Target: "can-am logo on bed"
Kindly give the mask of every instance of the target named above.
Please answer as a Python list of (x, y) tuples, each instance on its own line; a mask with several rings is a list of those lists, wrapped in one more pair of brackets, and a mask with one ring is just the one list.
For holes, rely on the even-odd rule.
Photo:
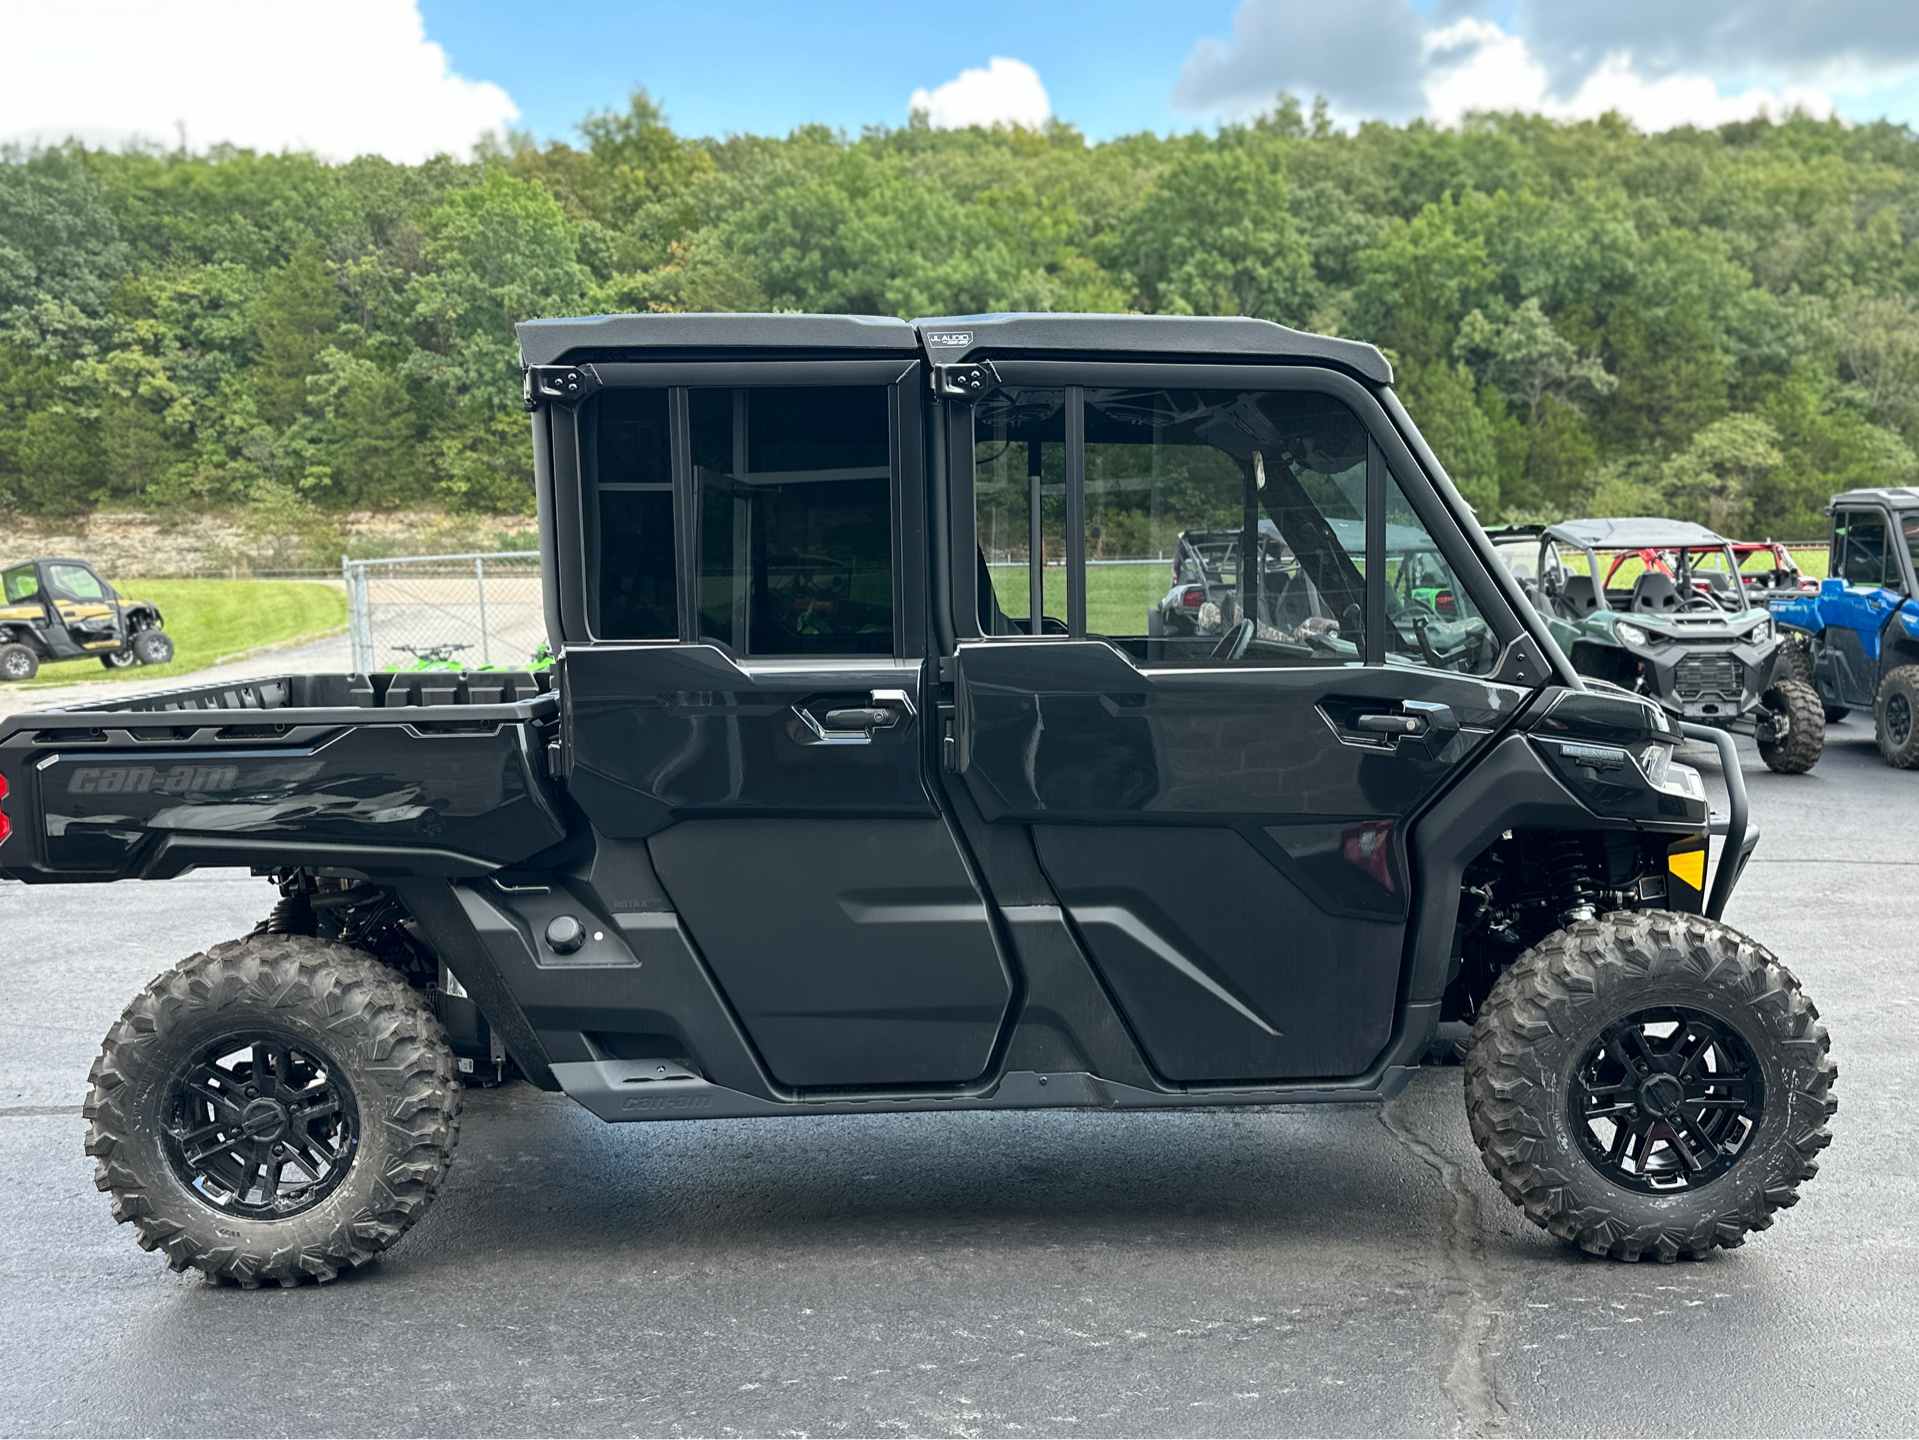
[(69, 794), (138, 794), (154, 792), (177, 794), (220, 792), (233, 789), (237, 780), (238, 767), (180, 765), (164, 770), (151, 767), (88, 766), (76, 769), (69, 779), (67, 790)]

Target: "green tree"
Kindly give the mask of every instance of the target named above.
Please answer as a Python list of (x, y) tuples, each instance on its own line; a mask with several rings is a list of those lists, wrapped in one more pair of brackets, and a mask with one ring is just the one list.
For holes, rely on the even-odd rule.
[(307, 382), (322, 369), (320, 357), (338, 337), (342, 314), (341, 295), (335, 274), (316, 241), (307, 241), (268, 276), (254, 302), (253, 325), (256, 353), (251, 370), (263, 417), (275, 424), (288, 425), (311, 409)]

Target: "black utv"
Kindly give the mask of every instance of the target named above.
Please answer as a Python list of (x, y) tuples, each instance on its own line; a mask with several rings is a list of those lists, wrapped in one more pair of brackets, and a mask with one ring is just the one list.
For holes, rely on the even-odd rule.
[(69, 558), (41, 558), (0, 569), (0, 681), (32, 680), (43, 662), (96, 656), (110, 671), (140, 664), (159, 665), (171, 662), (175, 650), (158, 607), (149, 602), (123, 598), (87, 561)]
[[(247, 865), (276, 882), (280, 899), (256, 931), (166, 969), (111, 1028), (92, 1075), (86, 1143), (117, 1214), (173, 1263), (249, 1285), (325, 1279), (388, 1248), (425, 1209), (449, 1166), (465, 1083), (519, 1077), (616, 1121), (1059, 1108), (1138, 1110), (1386, 1100), (1469, 1035), (1464, 1101), (1485, 1164), (1533, 1221), (1597, 1254), (1668, 1261), (1739, 1243), (1794, 1200), (1827, 1140), (1835, 1072), (1815, 1010), (1775, 956), (1719, 920), (1756, 835), (1724, 735), (1730, 815), (1711, 821), (1700, 775), (1673, 759), (1682, 727), (1647, 699), (1588, 684), (1568, 665), (1403, 410), (1378, 350), (1244, 319), (994, 315), (913, 322), (851, 317), (655, 315), (522, 325), (553, 671), (294, 676), (0, 721), (0, 874), (35, 883), (170, 877), (198, 865)], [(1269, 521), (1292, 558), (1283, 575), (1239, 567), (1233, 627), (1216, 636), (1151, 634), (1149, 588), (1095, 567), (1233, 514), (1248, 554)], [(1290, 624), (1296, 586), (1328, 623)]]

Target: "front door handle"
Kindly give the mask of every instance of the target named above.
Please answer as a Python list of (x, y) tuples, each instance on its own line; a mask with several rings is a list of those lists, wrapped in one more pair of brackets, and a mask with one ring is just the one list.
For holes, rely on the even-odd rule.
[(1428, 721), (1424, 716), (1382, 712), (1357, 715), (1354, 721), (1354, 728), (1364, 733), (1395, 736), (1417, 736), (1425, 734), (1428, 728)]

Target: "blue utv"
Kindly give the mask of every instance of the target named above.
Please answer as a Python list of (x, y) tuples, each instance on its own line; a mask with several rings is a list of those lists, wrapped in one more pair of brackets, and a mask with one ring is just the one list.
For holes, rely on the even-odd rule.
[(1872, 707), (1879, 750), (1889, 764), (1907, 769), (1919, 767), (1919, 585), (1919, 487), (1850, 490), (1834, 497), (1827, 508), (1832, 520), (1829, 574), (1817, 593), (1772, 600), (1769, 608), (1788, 639), (1782, 647), (1782, 663), (1816, 688), (1829, 720), (1837, 720), (1856, 708)]

